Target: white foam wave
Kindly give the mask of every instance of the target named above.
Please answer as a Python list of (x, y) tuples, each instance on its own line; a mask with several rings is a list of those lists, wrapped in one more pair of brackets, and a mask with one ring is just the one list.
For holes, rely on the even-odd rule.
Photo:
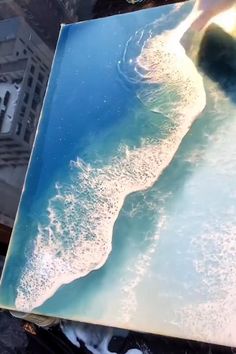
[[(177, 317), (182, 330), (194, 339), (209, 342), (235, 346), (236, 330), (236, 306), (235, 302), (236, 294), (236, 260), (235, 256), (236, 248), (236, 222), (235, 218), (236, 208), (236, 192), (235, 188), (236, 164), (236, 152), (234, 138), (236, 133), (235, 116), (235, 105), (219, 89), (216, 84), (208, 85), (212, 106), (212, 113), (214, 117), (214, 122), (221, 122), (212, 135), (208, 135), (209, 147), (201, 156), (201, 174), (195, 178), (198, 184), (194, 188), (198, 190), (199, 200), (204, 188), (204, 181), (209, 178), (208, 198), (204, 198), (208, 210), (206, 214), (204, 208), (198, 210), (201, 220), (199, 227), (195, 230), (190, 247), (195, 271), (201, 280), (197, 289), (199, 296), (192, 304), (181, 307), (177, 312)], [(194, 214), (196, 218), (196, 208), (193, 208)], [(215, 191), (220, 194), (215, 198)]]
[(218, 225), (220, 231), (216, 232), (215, 227), (205, 229), (194, 242), (193, 247), (198, 251), (198, 259), (194, 260), (196, 272), (201, 275), (203, 282), (203, 289), (200, 290), (202, 294), (207, 294), (207, 301), (199, 302), (181, 309), (180, 317), (182, 326), (193, 338), (210, 342), (215, 342), (217, 337), (218, 343), (229, 345), (235, 343), (236, 329), (236, 318), (234, 315), (236, 312), (235, 297), (236, 299), (236, 291), (235, 287), (236, 277), (235, 271), (236, 267), (236, 260), (235, 256), (236, 246), (236, 224), (234, 221), (235, 207), (228, 222)]
[[(159, 231), (165, 229), (166, 218), (164, 210), (159, 210), (160, 215), (159, 220), (157, 227), (156, 233), (150, 237), (149, 241), (149, 245), (147, 249), (139, 254), (135, 262), (132, 266), (127, 269), (122, 280), (122, 288), (123, 296), (121, 297), (120, 316), (119, 320), (125, 324), (132, 323), (132, 316), (135, 315), (137, 308), (136, 290), (138, 286), (146, 275), (150, 267), (152, 258), (157, 248), (160, 235)], [(129, 280), (132, 279), (132, 281)]]
[[(101, 168), (97, 168), (87, 164), (80, 159), (71, 163), (73, 171), (73, 177), (69, 185), (57, 185), (57, 194), (49, 201), (48, 212), (49, 221), (47, 226), (39, 226), (33, 251), (20, 278), (15, 304), (17, 309), (21, 311), (30, 311), (42, 304), (55, 293), (60, 286), (85, 276), (93, 270), (100, 268), (106, 261), (111, 251), (113, 226), (126, 197), (130, 193), (147, 189), (154, 184), (164, 169), (168, 166), (192, 123), (205, 107), (206, 98), (202, 79), (191, 60), (187, 57), (183, 48), (178, 41), (180, 29), (168, 32), (149, 40), (143, 48), (141, 53), (137, 60), (137, 67), (145, 69), (145, 82), (152, 90), (152, 85), (161, 85), (158, 89), (148, 95), (146, 89), (139, 91), (139, 96), (142, 101), (154, 110), (162, 112), (172, 122), (172, 126), (162, 140), (153, 140), (151, 144), (144, 140), (141, 147), (132, 150), (127, 147), (124, 152), (122, 157), (114, 157), (109, 164)], [(169, 106), (162, 107), (170, 96)]]

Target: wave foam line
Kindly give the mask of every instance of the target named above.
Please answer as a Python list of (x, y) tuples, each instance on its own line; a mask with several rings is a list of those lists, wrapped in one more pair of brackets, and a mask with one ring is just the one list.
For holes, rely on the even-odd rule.
[(207, 294), (207, 301), (203, 301), (183, 307), (178, 315), (181, 320), (181, 325), (194, 339), (214, 343), (216, 340), (223, 345), (234, 345), (236, 336), (236, 316), (232, 316), (236, 311), (236, 306), (235, 302), (236, 294), (236, 290), (235, 286), (236, 280), (236, 260), (235, 256), (236, 244), (236, 223), (232, 218), (233, 212), (229, 220), (221, 225), (219, 232), (216, 232), (215, 227), (210, 226), (205, 229), (194, 242), (193, 247), (198, 251), (198, 259), (194, 261), (196, 272), (202, 276), (203, 282), (203, 287), (200, 292)]
[[(71, 164), (73, 169), (71, 184), (65, 185), (57, 185), (57, 192), (54, 198), (49, 200), (48, 213), (49, 220), (46, 226), (40, 225), (35, 239), (34, 248), (20, 277), (15, 304), (17, 310), (28, 312), (41, 305), (48, 299), (63, 285), (85, 276), (94, 270), (98, 269), (104, 265), (112, 249), (112, 237), (113, 227), (126, 197), (131, 193), (150, 188), (169, 164), (192, 123), (205, 107), (206, 100), (203, 82), (192, 61), (187, 57), (183, 48), (180, 43), (174, 41), (175, 35), (175, 30), (149, 40), (137, 60), (138, 65), (146, 69), (146, 81), (150, 86), (149, 96), (146, 87), (138, 93), (144, 103), (156, 111), (163, 111), (158, 102), (168, 102), (164, 109), (166, 116), (174, 123), (166, 138), (149, 143), (144, 141), (141, 147), (133, 150), (126, 148), (123, 157), (114, 157), (109, 165), (99, 168), (95, 168), (79, 159)], [(153, 84), (159, 84), (158, 90), (152, 90)]]
[(132, 266), (127, 269), (122, 280), (123, 285), (122, 288), (123, 296), (121, 297), (120, 316), (120, 321), (130, 327), (134, 316), (135, 316), (138, 306), (136, 295), (136, 290), (144, 277), (145, 277), (149, 270), (151, 265), (152, 258), (156, 251), (158, 244), (160, 233), (165, 227), (166, 222), (166, 218), (163, 208), (159, 211), (160, 213), (160, 217), (155, 234), (151, 237), (149, 246), (146, 250), (141, 252), (138, 256), (135, 262)]

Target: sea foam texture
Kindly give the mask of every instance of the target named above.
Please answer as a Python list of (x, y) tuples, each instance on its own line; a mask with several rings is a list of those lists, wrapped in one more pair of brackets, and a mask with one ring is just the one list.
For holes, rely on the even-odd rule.
[(162, 231), (165, 229), (166, 219), (165, 211), (162, 207), (159, 211), (159, 220), (156, 231), (154, 235), (148, 236), (150, 244), (146, 250), (142, 250), (138, 256), (135, 262), (132, 266), (128, 268), (122, 279), (122, 291), (121, 304), (118, 315), (118, 319), (124, 324), (129, 325), (129, 322), (132, 322), (132, 317), (136, 312), (138, 306), (136, 296), (136, 290), (139, 285), (142, 281), (142, 279), (146, 276), (151, 265), (152, 258), (157, 248), (160, 235), (160, 231)]
[[(70, 184), (66, 185), (56, 184), (57, 194), (49, 200), (48, 211), (48, 225), (39, 225), (37, 235), (35, 239), (34, 248), (20, 277), (15, 304), (17, 310), (28, 312), (41, 305), (48, 299), (63, 285), (85, 276), (94, 270), (98, 269), (104, 265), (112, 249), (112, 239), (113, 227), (126, 197), (131, 193), (149, 188), (154, 184), (162, 172), (170, 163), (180, 144), (193, 122), (205, 107), (206, 101), (203, 81), (194, 64), (186, 54), (180, 43), (181, 37), (191, 24), (194, 16), (194, 12), (175, 29), (148, 40), (136, 61), (136, 67), (142, 72), (143, 88), (139, 87), (138, 96), (150, 109), (163, 113), (173, 124), (166, 137), (160, 140), (150, 142), (144, 140), (139, 148), (133, 149), (123, 148), (123, 157), (113, 157), (109, 165), (100, 168), (96, 168), (86, 163), (79, 158), (70, 164), (73, 170), (73, 177)], [(159, 102), (167, 99), (171, 97), (167, 105), (160, 107)]]
[[(186, 305), (178, 311), (177, 316), (181, 328), (193, 339), (235, 347), (236, 333), (236, 271), (236, 236), (236, 222), (235, 218), (236, 210), (236, 191), (234, 182), (236, 177), (236, 151), (234, 138), (236, 133), (235, 104), (219, 90), (215, 83), (208, 93), (212, 102), (212, 114), (215, 122), (223, 122), (208, 138), (210, 143), (208, 149), (198, 157), (201, 161), (199, 170), (205, 171), (196, 180), (195, 190), (205, 189), (209, 184), (207, 204), (208, 212), (206, 218), (205, 209), (198, 210), (201, 221), (199, 227), (195, 230), (189, 251), (194, 255), (192, 259), (196, 273), (201, 279), (201, 285), (197, 290), (201, 296), (192, 304)], [(215, 195), (216, 189), (218, 194), (216, 200)], [(192, 218), (196, 217), (193, 210)]]
[[(206, 289), (200, 289), (202, 294), (208, 292), (208, 297), (207, 301), (199, 301), (199, 303), (185, 307), (182, 311), (180, 317), (183, 321), (183, 327), (197, 340), (202, 340), (213, 343), (216, 342), (226, 345), (235, 345), (236, 325), (236, 318), (235, 314), (236, 308), (235, 302), (236, 294), (236, 289), (235, 285), (236, 277), (235, 273), (236, 265), (235, 253), (236, 251), (236, 224), (234, 220), (235, 208), (234, 211), (230, 216), (230, 220), (219, 227), (219, 231), (217, 233), (214, 227), (206, 227), (204, 232), (199, 235), (199, 239), (196, 241), (194, 247), (196, 247), (199, 253), (199, 259), (195, 261), (196, 272), (201, 275)], [(215, 252), (209, 251), (214, 247)]]

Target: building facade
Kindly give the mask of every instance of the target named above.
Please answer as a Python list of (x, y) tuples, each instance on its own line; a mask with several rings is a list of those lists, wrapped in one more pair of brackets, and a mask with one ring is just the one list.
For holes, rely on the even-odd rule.
[(0, 20), (18, 16), (26, 18), (24, 19), (30, 26), (50, 48), (55, 48), (61, 24), (66, 23), (77, 22), (77, 0), (0, 0)]
[(23, 18), (17, 17), (0, 21), (0, 223), (12, 227), (20, 197), (22, 187), (33, 142), (46, 88), (53, 55), (51, 51), (31, 28), (26, 23)]
[(30, 28), (23, 19), (18, 17), (0, 21), (0, 167), (7, 166), (22, 165), (28, 162), (34, 136), (45, 92), (52, 59), (52, 53), (36, 34)]

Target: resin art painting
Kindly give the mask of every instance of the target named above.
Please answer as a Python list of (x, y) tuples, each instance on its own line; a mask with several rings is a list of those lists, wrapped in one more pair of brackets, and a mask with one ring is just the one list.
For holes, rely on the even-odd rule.
[(62, 26), (43, 109), (0, 286), (0, 307), (8, 309), (68, 319), (232, 346), (236, 346), (236, 95), (236, 7), (231, 7), (212, 18), (202, 30), (194, 30), (193, 24), (198, 14), (197, 2), (191, 1), (81, 23)]

